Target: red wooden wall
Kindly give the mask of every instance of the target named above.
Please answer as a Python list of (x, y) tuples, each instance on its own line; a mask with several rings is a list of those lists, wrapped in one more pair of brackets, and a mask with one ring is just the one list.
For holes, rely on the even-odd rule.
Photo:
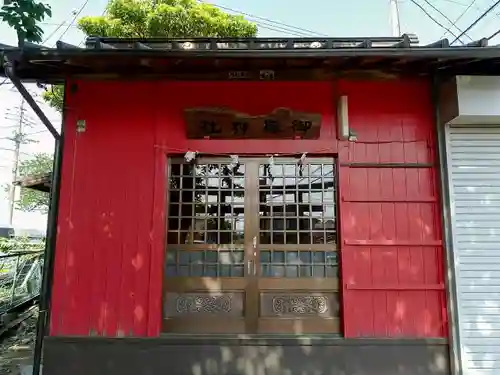
[[(443, 258), (434, 167), (411, 168), (346, 165), (355, 162), (386, 163), (434, 163), (433, 120), (428, 82), (397, 81), (347, 82), (134, 82), (78, 82), (78, 92), (68, 94), (65, 122), (65, 143), (51, 320), (51, 335), (156, 336), (160, 332), (165, 228), (165, 154), (183, 153), (188, 149), (211, 154), (232, 153), (318, 153), (339, 155), (341, 248), (343, 287), (344, 334), (348, 337), (440, 337), (446, 335), (446, 311), (443, 281)], [(183, 108), (195, 106), (225, 106), (252, 114), (263, 114), (281, 106), (324, 114), (320, 140), (266, 141), (259, 140), (231, 141), (186, 140), (184, 131)], [(356, 143), (336, 141), (335, 98), (341, 94), (348, 94), (351, 126), (359, 136)], [(86, 132), (76, 134), (76, 120), (86, 120)]]
[(384, 168), (368, 165), (341, 167), (339, 173), (340, 195), (341, 256), (343, 280), (344, 334), (350, 337), (396, 337), (401, 336), (446, 337), (446, 303), (444, 289), (444, 256), (441, 239), (434, 132), (432, 122), (432, 107), (426, 85), (418, 83), (399, 85), (394, 82), (376, 83), (351, 82), (340, 84), (340, 90), (349, 97), (350, 126), (358, 133), (358, 142), (339, 146), (340, 163), (399, 163), (412, 164), (413, 168), (404, 168), (395, 164), (393, 168)]

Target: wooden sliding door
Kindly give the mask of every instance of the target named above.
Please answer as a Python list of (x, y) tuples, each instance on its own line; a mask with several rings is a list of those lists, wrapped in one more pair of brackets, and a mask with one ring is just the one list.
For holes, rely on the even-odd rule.
[(336, 232), (336, 184), (333, 158), (309, 158), (302, 164), (296, 159), (277, 158), (270, 164), (268, 158), (245, 158), (236, 166), (231, 165), (229, 159), (200, 159), (189, 165), (182, 159), (170, 159), (167, 259), (165, 273), (164, 331), (178, 333), (333, 333), (339, 332), (337, 237)]

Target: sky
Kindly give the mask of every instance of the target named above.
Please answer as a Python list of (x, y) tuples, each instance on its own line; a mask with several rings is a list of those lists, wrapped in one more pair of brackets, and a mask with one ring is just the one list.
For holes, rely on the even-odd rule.
[[(248, 0), (244, 2), (237, 0), (213, 0), (205, 2), (246, 14), (246, 18), (257, 23), (260, 37), (303, 36), (358, 37), (391, 36), (391, 30), (389, 0), (352, 0), (348, 1), (332, 0)], [(45, 46), (53, 46), (58, 39), (78, 46), (84, 39), (84, 35), (78, 30), (74, 21), (74, 13), (81, 10), (78, 17), (102, 15), (108, 0), (75, 0), (71, 1), (51, 0), (43, 0), (52, 6), (53, 16), (40, 25), (44, 30)], [(12, 142), (5, 138), (10, 136), (19, 122), (21, 99), (11, 84), (0, 85), (0, 225), (8, 224), (8, 196), (4, 191), (3, 186), (11, 182), (14, 156)], [(458, 35), (496, 1), (492, 0), (415, 0), (425, 8), (436, 21)], [(422, 45), (442, 38), (447, 32), (427, 15), (411, 0), (398, 0), (401, 33), (416, 33)], [(21, 161), (38, 152), (53, 153), (54, 145), (52, 137), (29, 108), (25, 106), (24, 116), (30, 124), (26, 131), (34, 142), (21, 147)], [(500, 6), (485, 18), (467, 34), (470, 38), (464, 37), (465, 42), (491, 36), (500, 26)], [(14, 227), (44, 229), (46, 225), (46, 215), (16, 211), (14, 215)], [(47, 115), (56, 127), (60, 127), (60, 115), (43, 104), (41, 90), (35, 86), (28, 86), (30, 91), (41, 105)], [(17, 43), (14, 31), (4, 23), (0, 25), (0, 43), (13, 45)], [(489, 43), (500, 44), (500, 38), (495, 38)]]

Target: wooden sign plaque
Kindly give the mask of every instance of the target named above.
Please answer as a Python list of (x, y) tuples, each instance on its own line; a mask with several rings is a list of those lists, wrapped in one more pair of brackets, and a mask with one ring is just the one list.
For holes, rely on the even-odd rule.
[(300, 112), (297, 112), (287, 108), (277, 108), (269, 114), (254, 116), (228, 109), (220, 108), (190, 108), (185, 110), (185, 116), (187, 132), (187, 138), (192, 139), (310, 139), (315, 139), (319, 138), (321, 125), (321, 114)]

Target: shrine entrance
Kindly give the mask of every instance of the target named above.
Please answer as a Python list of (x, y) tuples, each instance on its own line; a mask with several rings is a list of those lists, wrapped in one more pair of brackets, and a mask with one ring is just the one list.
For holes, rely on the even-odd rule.
[(336, 213), (336, 176), (334, 159), (308, 157), (303, 164), (296, 158), (274, 158), (274, 163), (265, 158), (241, 158), (238, 165), (232, 165), (230, 158), (198, 158), (195, 163), (188, 163), (182, 158), (173, 158), (169, 160), (168, 224), (165, 273), (163, 331), (171, 333), (339, 333), (337, 230)]

